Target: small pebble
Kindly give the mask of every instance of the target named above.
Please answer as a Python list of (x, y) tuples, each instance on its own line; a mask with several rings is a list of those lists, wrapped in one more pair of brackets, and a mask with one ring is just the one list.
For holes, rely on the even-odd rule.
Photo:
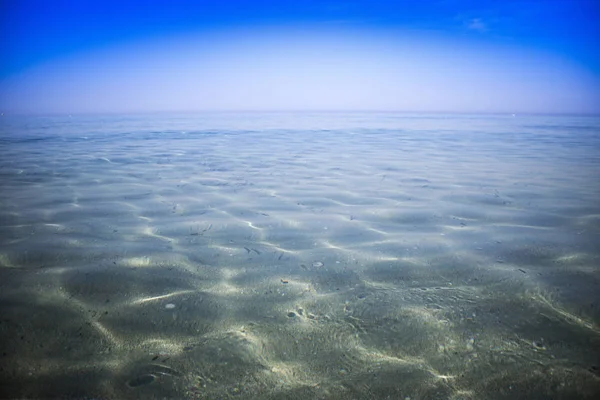
[(546, 350), (546, 348), (542, 341), (533, 341), (532, 343), (534, 347), (535, 348), (539, 350)]
[(319, 261), (315, 262), (311, 265), (316, 268), (323, 267), (324, 265), (325, 264)]
[(293, 318), (297, 315), (296, 314), (295, 312), (289, 312), (287, 315), (288, 317)]
[(168, 309), (174, 309), (176, 307), (175, 304), (171, 303), (169, 303), (165, 305), (165, 308)]

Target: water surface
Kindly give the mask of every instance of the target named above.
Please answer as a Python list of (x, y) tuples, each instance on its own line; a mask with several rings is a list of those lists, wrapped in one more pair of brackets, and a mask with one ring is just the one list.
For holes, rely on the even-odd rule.
[(540, 399), (598, 398), (600, 391), (600, 123), (599, 117), (482, 115), (421, 115), (378, 113), (278, 114), (222, 114), (42, 117), (2, 117), (0, 123), (0, 375), (3, 397), (27, 398), (348, 399)]

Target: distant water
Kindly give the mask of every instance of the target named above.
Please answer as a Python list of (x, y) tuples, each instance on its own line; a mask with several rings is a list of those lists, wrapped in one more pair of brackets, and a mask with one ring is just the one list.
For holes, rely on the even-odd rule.
[(0, 398), (283, 399), (600, 399), (600, 117), (481, 115), (419, 115), (378, 113), (222, 114), (0, 118)]

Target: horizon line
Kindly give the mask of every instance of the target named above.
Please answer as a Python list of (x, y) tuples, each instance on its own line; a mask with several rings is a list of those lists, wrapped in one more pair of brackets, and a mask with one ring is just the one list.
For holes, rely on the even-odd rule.
[(201, 109), (197, 110), (165, 110), (109, 111), (88, 111), (60, 112), (0, 112), (0, 118), (12, 116), (27, 117), (63, 117), (84, 116), (117, 115), (131, 115), (192, 114), (340, 114), (344, 113), (355, 114), (413, 114), (440, 115), (444, 114), (459, 115), (463, 115), (526, 116), (600, 116), (600, 112), (551, 112), (487, 111), (427, 110), (401, 110), (383, 109), (379, 110), (367, 109), (350, 109), (346, 110), (340, 109), (276, 109), (270, 110), (266, 109), (262, 110), (256, 109)]

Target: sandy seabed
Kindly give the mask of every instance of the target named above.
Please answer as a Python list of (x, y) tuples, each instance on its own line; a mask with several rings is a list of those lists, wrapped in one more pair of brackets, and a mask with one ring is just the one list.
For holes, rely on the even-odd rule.
[(591, 117), (370, 114), (233, 114), (4, 118), (0, 122), (0, 398), (163, 399), (600, 399), (600, 119)]

